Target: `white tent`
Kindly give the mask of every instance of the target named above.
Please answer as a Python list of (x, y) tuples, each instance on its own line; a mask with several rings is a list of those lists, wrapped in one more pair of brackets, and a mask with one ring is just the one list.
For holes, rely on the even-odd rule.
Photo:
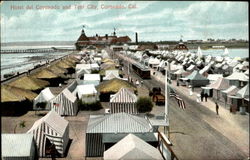
[(249, 79), (249, 77), (243, 73), (241, 72), (233, 72), (232, 74), (226, 77), (225, 78), (229, 80), (235, 80), (247, 82)]
[(84, 80), (83, 84), (87, 85), (88, 84), (94, 84), (95, 86), (99, 85), (100, 81), (100, 74), (84, 74)]
[(127, 136), (122, 139), (110, 148), (104, 152), (104, 160), (129, 160), (133, 159), (134, 160), (163, 160), (163, 158), (157, 148), (155, 148), (146, 142), (136, 136), (132, 134), (128, 134)]
[[(47, 103), (52, 99), (55, 97), (52, 93), (50, 89), (48, 87), (44, 89), (40, 92), (40, 93), (33, 101), (33, 109), (37, 109), (36, 103), (37, 105), (37, 103), (41, 103), (43, 102)], [(45, 109), (49, 110), (50, 108), (48, 106), (47, 104)]]
[(187, 69), (187, 71), (193, 71), (195, 69), (195, 65), (191, 64)]
[(101, 52), (102, 54), (102, 58), (110, 58), (106, 50), (102, 50)]
[(249, 69), (248, 69), (243, 73), (248, 76), (249, 76)]
[(33, 136), (33, 134), (1, 134), (1, 149), (2, 147), (1, 154), (1, 159), (6, 160), (21, 160), (25, 159), (30, 160), (34, 160), (36, 151), (35, 150), (35, 142)]
[(106, 70), (105, 73), (105, 77), (103, 77), (103, 80), (110, 80), (114, 78), (116, 78), (120, 79), (119, 74), (119, 70)]
[(137, 100), (137, 96), (132, 92), (129, 89), (125, 88), (121, 88), (116, 94), (112, 95), (111, 96), (110, 102), (109, 104), (111, 113), (116, 113), (123, 112), (132, 114), (136, 114), (138, 113), (135, 103), (136, 105)]
[(221, 91), (222, 95), (224, 98), (226, 105), (229, 101), (228, 100), (228, 97), (233, 96), (239, 91), (239, 87), (238, 89), (237, 87), (233, 85), (234, 86), (231, 86), (227, 89)]
[(158, 66), (160, 64), (160, 60), (156, 58), (150, 57), (149, 61), (148, 62), (149, 65), (152, 65), (153, 68)]
[(215, 61), (221, 63), (224, 59), (224, 58), (220, 56), (216, 56), (215, 59)]
[(100, 74), (84, 74), (84, 81), (100, 81)]
[(98, 100), (98, 93), (94, 85), (92, 84), (88, 84), (90, 85), (78, 85), (74, 91), (73, 94), (78, 96), (78, 98), (85, 102), (94, 102)]
[(205, 72), (209, 71), (209, 70), (211, 67), (211, 65), (207, 65), (199, 71), (200, 74), (204, 74)]
[(51, 111), (49, 113), (40, 119), (35, 122), (30, 130), (27, 131), (27, 133), (33, 134), (36, 142), (39, 157), (45, 157), (47, 156), (45, 151), (46, 151), (51, 144), (53, 144), (58, 153), (62, 156), (64, 156), (69, 139), (69, 122), (56, 113), (57, 112)]
[(73, 116), (77, 114), (78, 110), (77, 98), (66, 88), (62, 91), (62, 92), (50, 101), (49, 103), (51, 110), (57, 111), (56, 112), (60, 115), (68, 115)]
[(236, 94), (236, 96), (242, 98), (249, 99), (249, 84), (246, 85), (246, 86), (239, 90)]
[(186, 73), (188, 72), (186, 71), (182, 68), (181, 68), (179, 69), (175, 72), (174, 73), (174, 74), (179, 75)]
[(209, 79), (209, 82), (212, 83), (214, 82), (218, 79), (223, 77), (223, 75), (221, 74), (208, 74), (207, 79)]
[(93, 63), (91, 64), (76, 64), (76, 69), (75, 67), (76, 72), (80, 70), (84, 70), (82, 69), (89, 70), (99, 70), (100, 68), (100, 67), (97, 63)]

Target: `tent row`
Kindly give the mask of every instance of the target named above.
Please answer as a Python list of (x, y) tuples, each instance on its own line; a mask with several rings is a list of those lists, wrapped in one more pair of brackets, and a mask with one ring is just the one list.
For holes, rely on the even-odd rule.
[(56, 111), (59, 115), (68, 115), (72, 116), (77, 114), (78, 110), (78, 108), (77, 97), (73, 94), (66, 88), (60, 93), (57, 96), (53, 95), (53, 94), (49, 88), (45, 88), (45, 89), (41, 91), (39, 95), (34, 99), (33, 104), (33, 109), (36, 110), (52, 110)]
[(23, 159), (34, 160), (39, 158), (37, 157), (50, 157), (53, 155), (56, 157), (65, 157), (67, 148), (69, 143), (69, 122), (52, 110), (43, 117), (35, 122), (31, 128), (25, 133), (17, 134), (1, 134), (2, 150), (2, 159)]

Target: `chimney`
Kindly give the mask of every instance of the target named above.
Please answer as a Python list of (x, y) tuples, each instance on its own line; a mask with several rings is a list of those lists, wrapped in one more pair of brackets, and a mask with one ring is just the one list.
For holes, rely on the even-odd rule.
[(105, 37), (107, 41), (108, 39), (108, 34), (105, 34)]
[(138, 44), (138, 33), (136, 31), (135, 35), (135, 39), (137, 46)]

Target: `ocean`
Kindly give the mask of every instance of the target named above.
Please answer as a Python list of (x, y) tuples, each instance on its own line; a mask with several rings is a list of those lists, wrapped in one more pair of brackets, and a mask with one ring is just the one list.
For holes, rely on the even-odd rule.
[[(228, 53), (229, 51), (228, 57), (233, 58), (237, 57), (244, 58), (250, 57), (249, 56), (249, 49), (247, 48), (228, 48)], [(223, 52), (224, 54), (224, 49), (210, 49), (202, 50), (201, 48), (201, 50), (204, 56), (205, 55), (210, 55), (214, 57), (217, 56), (222, 56)], [(197, 50), (190, 50), (190, 52), (197, 52)]]
[[(7, 73), (17, 72), (21, 73), (28, 70), (29, 69), (31, 69), (38, 64), (40, 64), (44, 63), (49, 60), (49, 61), (62, 57), (71, 53), (72, 52), (52, 52), (48, 53), (15, 53), (1, 54), (1, 79), (3, 79), (3, 75)], [(4, 47), (1, 47), (1, 50), (14, 49), (32, 49), (37, 48), (35, 49), (46, 48), (51, 48), (51, 46), (8, 46)], [(73, 46), (56, 46), (54, 47), (63, 48), (73, 48)]]

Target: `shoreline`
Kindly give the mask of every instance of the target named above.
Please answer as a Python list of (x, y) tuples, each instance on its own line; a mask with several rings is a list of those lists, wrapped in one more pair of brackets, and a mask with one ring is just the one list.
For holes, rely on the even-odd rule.
[[(15, 72), (14, 74), (15, 75), (8, 78), (4, 78), (2, 74), (1, 77), (1, 85), (6, 84), (23, 76), (28, 75), (26, 74), (30, 71), (31, 72), (35, 72), (42, 69), (47, 67), (48, 65), (52, 65), (57, 62), (63, 59), (73, 53), (72, 51), (72, 53), (65, 55), (59, 58), (58, 58), (45, 62), (35, 65), (33, 68), (29, 69), (23, 69), (21, 73), (20, 71), (18, 75), (17, 73), (19, 72)], [(36, 66), (39, 65), (38, 67)]]

